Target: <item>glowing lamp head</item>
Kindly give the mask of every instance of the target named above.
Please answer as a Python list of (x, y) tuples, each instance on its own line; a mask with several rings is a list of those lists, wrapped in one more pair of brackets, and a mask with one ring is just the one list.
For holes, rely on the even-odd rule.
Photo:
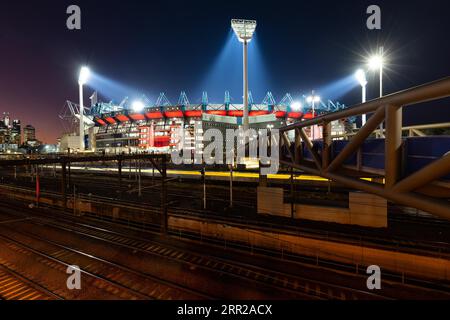
[(292, 110), (296, 112), (300, 111), (302, 108), (302, 104), (299, 102), (294, 102), (291, 106)]
[(80, 85), (82, 85), (86, 84), (90, 76), (90, 71), (88, 67), (85, 66), (81, 68), (79, 75), (79, 79), (78, 81)]
[(233, 19), (231, 23), (232, 28), (238, 38), (240, 42), (250, 42), (256, 29), (257, 23), (257, 22), (253, 20)]
[(314, 103), (312, 102), (316, 103), (321, 101), (321, 97), (319, 96), (308, 96), (307, 98), (307, 102), (310, 103)]
[(372, 56), (369, 60), (369, 62), (368, 64), (370, 69), (373, 70), (378, 70), (382, 69), (384, 64), (383, 57), (380, 55), (374, 55), (376, 56)]
[(141, 101), (134, 101), (132, 105), (132, 108), (134, 112), (139, 112), (143, 111), (143, 110), (145, 107), (144, 103)]
[(364, 71), (365, 70), (360, 69), (356, 71), (355, 76), (355, 77), (362, 87), (366, 86), (368, 82), (367, 83), (366, 75)]

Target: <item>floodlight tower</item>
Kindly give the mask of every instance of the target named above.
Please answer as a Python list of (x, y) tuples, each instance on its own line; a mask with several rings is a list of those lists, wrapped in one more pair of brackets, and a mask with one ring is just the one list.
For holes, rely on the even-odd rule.
[(311, 105), (312, 109), (312, 117), (314, 118), (316, 115), (315, 111), (315, 107), (316, 103), (320, 103), (321, 99), (321, 97), (315, 94), (315, 91), (313, 90), (311, 95), (306, 98), (307, 102)]
[[(315, 94), (315, 91), (313, 90), (311, 95), (307, 97), (307, 101), (312, 107), (312, 118), (315, 118), (316, 116), (315, 107), (316, 103), (320, 103), (321, 101), (321, 97)], [(312, 138), (314, 141), (315, 137), (315, 126), (313, 126), (312, 129)]]
[[(385, 65), (384, 48), (385, 47), (380, 47), (378, 56), (377, 54), (369, 58), (368, 65), (369, 63), (369, 68), (374, 71), (379, 71), (379, 79), (380, 83), (379, 86), (380, 94), (380, 98), (383, 97), (383, 69)], [(384, 135), (384, 128), (383, 121), (380, 125), (380, 136), (383, 137)]]
[[(365, 71), (361, 69), (360, 69), (356, 71), (355, 76), (355, 77), (361, 86), (362, 88), (362, 103), (365, 103), (366, 101), (366, 87), (368, 83)], [(363, 114), (362, 117), (362, 125), (363, 127), (366, 123), (366, 114)]]
[(384, 53), (384, 47), (380, 47), (379, 52), (380, 53), (369, 58), (368, 64), (370, 69), (374, 71), (379, 71), (379, 79), (380, 83), (379, 87), (380, 91), (380, 97), (383, 97), (383, 69), (385, 64)]
[(239, 41), (243, 43), (243, 89), (244, 111), (243, 125), (245, 133), (249, 128), (249, 122), (248, 89), (248, 44), (252, 39), (254, 33), (256, 29), (257, 23), (256, 21), (252, 20), (233, 19), (231, 22), (231, 25)]
[(79, 124), (80, 146), (80, 150), (82, 153), (85, 149), (84, 136), (84, 116), (83, 89), (83, 85), (86, 84), (90, 76), (90, 69), (85, 66), (81, 68), (79, 75), (78, 84), (79, 82), (79, 100), (80, 98), (79, 105), (79, 117), (80, 115)]

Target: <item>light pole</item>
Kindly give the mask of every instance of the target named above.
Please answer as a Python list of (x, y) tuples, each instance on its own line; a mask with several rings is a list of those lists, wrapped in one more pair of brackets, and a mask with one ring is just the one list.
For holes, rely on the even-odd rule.
[(313, 119), (315, 116), (315, 104), (321, 101), (321, 100), (320, 96), (315, 95), (315, 91), (313, 90), (311, 95), (307, 97), (307, 101), (312, 107), (312, 113)]
[(231, 25), (239, 41), (243, 43), (243, 104), (244, 102), (243, 122), (244, 132), (247, 132), (249, 128), (249, 122), (248, 115), (249, 117), (248, 96), (248, 44), (252, 39), (254, 33), (256, 29), (257, 23), (256, 21), (252, 20), (233, 19), (231, 22)]
[[(307, 102), (311, 105), (312, 109), (312, 118), (315, 118), (315, 104), (320, 102), (321, 100), (320, 96), (315, 95), (315, 91), (313, 90), (311, 95), (307, 97)], [(312, 140), (316, 139), (315, 138), (315, 126), (313, 126), (312, 129)]]
[(86, 84), (89, 78), (90, 74), (90, 70), (86, 67), (82, 67), (79, 74), (79, 81), (78, 79), (79, 87), (79, 115), (80, 119), (79, 122), (80, 150), (82, 152), (84, 152), (85, 148), (84, 137), (84, 113), (83, 92), (83, 85)]
[[(379, 54), (377, 55), (372, 56), (369, 60), (369, 68), (374, 71), (379, 71), (379, 85), (380, 95), (379, 93), (380, 98), (383, 97), (383, 77), (384, 57), (384, 47), (380, 47), (379, 52)], [(384, 136), (383, 131), (383, 123), (381, 123), (380, 126), (380, 134), (382, 137)]]
[[(365, 103), (366, 101), (366, 87), (368, 83), (365, 71), (361, 69), (360, 69), (356, 71), (355, 76), (362, 88), (362, 103)], [(367, 120), (366, 114), (363, 114), (362, 117), (362, 125), (363, 127), (366, 123), (366, 119)]]

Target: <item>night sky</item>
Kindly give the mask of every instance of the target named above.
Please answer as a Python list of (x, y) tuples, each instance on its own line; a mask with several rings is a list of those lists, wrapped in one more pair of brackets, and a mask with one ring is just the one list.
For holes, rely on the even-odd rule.
[[(79, 66), (86, 64), (98, 75), (110, 81), (110, 87), (98, 87), (105, 100), (117, 99), (128, 90), (130, 96), (145, 93), (153, 103), (159, 92), (164, 91), (172, 102), (176, 102), (180, 91), (185, 89), (192, 103), (200, 102), (201, 90), (208, 90), (211, 102), (222, 103), (224, 90), (229, 90), (237, 104), (241, 99), (241, 68), (242, 58), (237, 41), (231, 41), (230, 18), (258, 19), (257, 36), (251, 47), (250, 85), (256, 102), (261, 102), (266, 90), (271, 90), (278, 102), (287, 91), (295, 97), (306, 92), (328, 88), (346, 78), (365, 63), (365, 57), (380, 45), (384, 45), (389, 59), (385, 80), (385, 93), (390, 93), (427, 82), (450, 76), (450, 2), (446, 0), (408, 1), (364, 1), (360, 0), (330, 1), (168, 1), (82, 1), (42, 0), (38, 1), (4, 0), (0, 5), (0, 114), (8, 110), (12, 116), (36, 127), (38, 138), (50, 143), (62, 134), (63, 127), (58, 117), (66, 100), (78, 101), (77, 81)], [(405, 124), (450, 121), (450, 101), (441, 101), (433, 111), (422, 106), (410, 108), (405, 117)], [(382, 10), (382, 31), (369, 31), (366, 27), (366, 8), (371, 4), (378, 4)], [(82, 31), (69, 31), (66, 27), (66, 8), (71, 4), (80, 5), (82, 12)], [(360, 101), (360, 90), (355, 86), (335, 98), (349, 106)], [(378, 90), (377, 77), (369, 76), (368, 99), (376, 98)], [(87, 98), (92, 91), (89, 87), (85, 94)], [(230, 53), (237, 58), (230, 60)]]

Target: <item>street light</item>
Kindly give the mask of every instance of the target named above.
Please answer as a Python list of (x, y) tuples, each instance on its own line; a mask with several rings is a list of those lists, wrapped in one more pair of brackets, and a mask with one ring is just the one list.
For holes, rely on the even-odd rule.
[(83, 87), (87, 82), (90, 76), (90, 71), (88, 67), (84, 66), (80, 70), (78, 82), (79, 84), (79, 114), (80, 120), (79, 119), (80, 127), (79, 125), (80, 146), (80, 150), (82, 153), (85, 149), (84, 138), (84, 113), (83, 92)]
[[(356, 71), (355, 76), (355, 77), (361, 86), (362, 88), (362, 103), (365, 103), (366, 101), (366, 87), (368, 82), (367, 80), (365, 71), (361, 69), (360, 69)], [(362, 117), (362, 125), (363, 127), (366, 123), (366, 114), (363, 114)]]
[(257, 22), (253, 20), (231, 19), (231, 25), (239, 41), (243, 43), (243, 89), (244, 111), (244, 117), (243, 121), (244, 133), (249, 129), (249, 124), (248, 89), (248, 44), (252, 39), (254, 33), (256, 29)]

